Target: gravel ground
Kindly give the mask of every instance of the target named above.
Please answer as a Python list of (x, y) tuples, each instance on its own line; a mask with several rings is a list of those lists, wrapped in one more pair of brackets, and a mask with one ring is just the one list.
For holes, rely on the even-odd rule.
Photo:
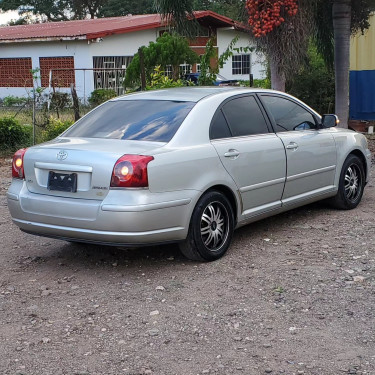
[[(219, 261), (204, 264), (187, 261), (179, 253), (175, 245), (138, 249), (121, 249), (74, 244), (23, 234), (11, 221), (6, 204), (5, 192), (10, 183), (8, 159), (1, 159), (0, 166), (0, 373), (6, 375), (61, 375), (121, 375), (159, 374), (163, 375), (236, 374), (375, 374), (375, 182), (370, 182), (359, 207), (352, 211), (339, 211), (328, 208), (323, 204), (315, 204), (264, 220), (236, 231), (233, 243), (227, 255)], [(375, 152), (375, 141), (371, 141), (371, 148)]]

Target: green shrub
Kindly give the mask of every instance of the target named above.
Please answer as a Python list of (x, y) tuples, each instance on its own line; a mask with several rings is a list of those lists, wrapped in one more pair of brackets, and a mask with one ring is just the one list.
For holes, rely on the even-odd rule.
[(147, 85), (146, 89), (149, 90), (167, 88), (176, 87), (180, 87), (185, 86), (185, 84), (181, 79), (175, 80), (172, 79), (167, 76), (164, 71), (161, 70), (161, 66), (159, 65), (154, 68), (154, 73), (151, 74), (151, 81), (149, 85)]
[(11, 96), (8, 96), (4, 97), (3, 102), (3, 106), (7, 107), (18, 106), (25, 104), (28, 100), (28, 98), (20, 97), (18, 97), (10, 95)]
[[(271, 87), (271, 83), (269, 78), (264, 78), (266, 79), (254, 79), (253, 82), (253, 86), (251, 87), (257, 88), (270, 89)], [(239, 81), (241, 86), (249, 87), (250, 83), (250, 81), (248, 80), (241, 80)]]
[(327, 68), (321, 55), (319, 55), (315, 46), (311, 45), (308, 51), (308, 55), (309, 59), (306, 66), (302, 68), (300, 72), (287, 80), (286, 90), (288, 93), (297, 97), (313, 108), (319, 113), (334, 113), (335, 91), (334, 72)]
[(271, 83), (270, 79), (266, 78), (264, 79), (254, 79), (253, 82), (253, 87), (258, 88), (271, 89)]
[[(159, 65), (165, 69), (166, 65), (171, 65), (173, 79), (176, 80), (179, 78), (180, 63), (192, 64), (198, 61), (198, 56), (189, 46), (187, 39), (176, 33), (172, 33), (164, 32), (161, 36), (157, 38), (156, 42), (150, 42), (148, 46), (143, 46), (139, 49), (143, 51), (143, 58), (146, 82), (149, 86), (151, 81), (151, 76), (154, 72), (154, 68)], [(125, 88), (135, 88), (141, 84), (140, 79), (141, 72), (139, 51), (134, 56), (131, 62), (127, 68), (124, 83)]]
[(55, 109), (61, 109), (70, 107), (72, 103), (71, 97), (68, 93), (56, 92), (52, 94), (51, 98), (50, 109), (54, 110)]
[(47, 124), (45, 130), (42, 131), (41, 141), (44, 142), (51, 140), (55, 138), (65, 131), (65, 130), (73, 124), (73, 121), (69, 120), (62, 121), (62, 120), (54, 118), (51, 116), (49, 119)]
[(93, 106), (96, 106), (112, 98), (117, 96), (117, 94), (115, 90), (111, 89), (97, 89), (93, 91), (88, 99), (89, 103)]
[(18, 121), (13, 118), (9, 117), (0, 118), (0, 148), (3, 150), (16, 150), (17, 148), (26, 147), (31, 144), (32, 126), (25, 126), (21, 125)]

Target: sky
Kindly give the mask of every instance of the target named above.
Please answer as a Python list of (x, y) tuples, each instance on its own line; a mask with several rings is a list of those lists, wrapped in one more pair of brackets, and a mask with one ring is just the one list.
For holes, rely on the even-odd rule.
[(3, 25), (10, 21), (12, 19), (18, 19), (19, 17), (18, 12), (16, 11), (10, 11), (6, 12), (0, 12), (0, 25)]

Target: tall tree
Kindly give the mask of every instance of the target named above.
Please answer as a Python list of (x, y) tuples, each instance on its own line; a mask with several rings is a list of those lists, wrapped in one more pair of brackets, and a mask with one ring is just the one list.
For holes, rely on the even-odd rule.
[(351, 20), (351, 0), (333, 0), (332, 11), (334, 38), (334, 55), (335, 77), (335, 111), (341, 121), (340, 122), (340, 126), (347, 128), (348, 126), (349, 112), (349, 75), (350, 53)]
[(88, 14), (92, 18), (98, 16), (99, 11), (103, 5), (108, 0), (53, 0), (55, 1), (47, 0), (0, 0), (0, 11), (17, 10), (22, 15), (29, 12), (40, 16), (48, 21), (61, 21), (73, 19), (82, 19), (87, 18)]
[(259, 48), (267, 55), (269, 61), (271, 73), (271, 84), (273, 89), (285, 91), (285, 83), (287, 78), (297, 73), (306, 59), (309, 39), (311, 34), (312, 26), (311, 20), (314, 10), (313, 1), (309, 0), (278, 0), (274, 1), (264, 0), (247, 0), (246, 5), (249, 15), (249, 23), (253, 34), (257, 39)]
[(156, 9), (163, 17), (168, 24), (175, 29), (176, 32), (189, 37), (193, 37), (197, 35), (198, 24), (195, 20), (193, 13), (194, 9), (194, 0), (155, 0)]
[(144, 14), (155, 13), (154, 0), (107, 0), (103, 5), (98, 13), (98, 17), (111, 17), (124, 16), (130, 14), (134, 15), (139, 14)]
[(217, 13), (228, 17), (232, 19), (246, 23), (248, 18), (245, 6), (246, 0), (194, 0), (193, 6), (194, 10), (211, 10)]
[[(210, 9), (215, 10), (215, 7), (233, 11), (232, 4), (237, 5), (237, 14), (241, 14), (238, 9), (245, 10), (245, 3), (250, 15), (254, 20), (253, 26), (254, 35), (258, 37), (258, 44), (260, 48), (269, 58), (273, 88), (285, 91), (285, 79), (296, 72), (301, 64), (305, 59), (311, 27), (312, 4), (316, 0), (299, 0), (302, 4), (298, 13), (297, 0), (249, 0), (245, 1), (237, 0), (214, 0), (210, 1), (202, 0), (184, 0), (180, 3), (173, 0), (155, 0), (159, 10), (167, 18), (174, 21), (178, 26), (179, 31), (185, 33), (189, 26), (187, 20), (191, 18), (192, 9), (201, 5), (205, 5)], [(259, 34), (256, 30), (260, 26), (264, 27)], [(277, 26), (277, 30), (273, 29)]]
[(69, 19), (68, 12), (70, 8), (68, 0), (58, 0), (54, 1), (36, 0), (22, 1), (24, 0), (0, 0), (0, 10), (3, 11), (13, 10), (17, 10), (21, 16), (25, 14), (30, 12), (34, 14), (43, 16), (46, 20), (51, 21), (58, 21), (65, 20)]
[(334, 68), (335, 72), (335, 100), (336, 112), (340, 119), (340, 127), (348, 127), (349, 107), (349, 70), (350, 48), (350, 36), (361, 30), (362, 32), (369, 27), (369, 16), (371, 12), (375, 10), (375, 0), (335, 0), (325, 1), (321, 0), (317, 2), (317, 9), (315, 17), (316, 33), (316, 40), (318, 49), (322, 54), (325, 59), (328, 66)]

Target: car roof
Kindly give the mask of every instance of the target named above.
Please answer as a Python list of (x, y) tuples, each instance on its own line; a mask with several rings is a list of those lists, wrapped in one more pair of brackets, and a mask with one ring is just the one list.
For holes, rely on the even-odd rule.
[(112, 101), (135, 100), (162, 100), (185, 101), (197, 102), (206, 97), (214, 95), (232, 91), (239, 94), (243, 93), (247, 93), (263, 91), (262, 89), (245, 88), (237, 87), (226, 86), (222, 87), (214, 86), (216, 87), (183, 87), (167, 89), (146, 91), (129, 94), (112, 99)]
[(110, 100), (111, 101), (143, 100), (158, 100), (175, 101), (198, 102), (205, 98), (212, 98), (219, 95), (223, 100), (235, 95), (242, 95), (254, 93), (264, 93), (281, 95), (286, 98), (289, 98), (299, 103), (303, 106), (309, 108), (310, 111), (314, 112), (316, 116), (321, 117), (319, 113), (297, 98), (290, 95), (284, 92), (269, 89), (245, 87), (223, 86), (209, 86), (205, 87), (199, 86), (193, 87), (182, 87), (138, 92), (117, 97)]

